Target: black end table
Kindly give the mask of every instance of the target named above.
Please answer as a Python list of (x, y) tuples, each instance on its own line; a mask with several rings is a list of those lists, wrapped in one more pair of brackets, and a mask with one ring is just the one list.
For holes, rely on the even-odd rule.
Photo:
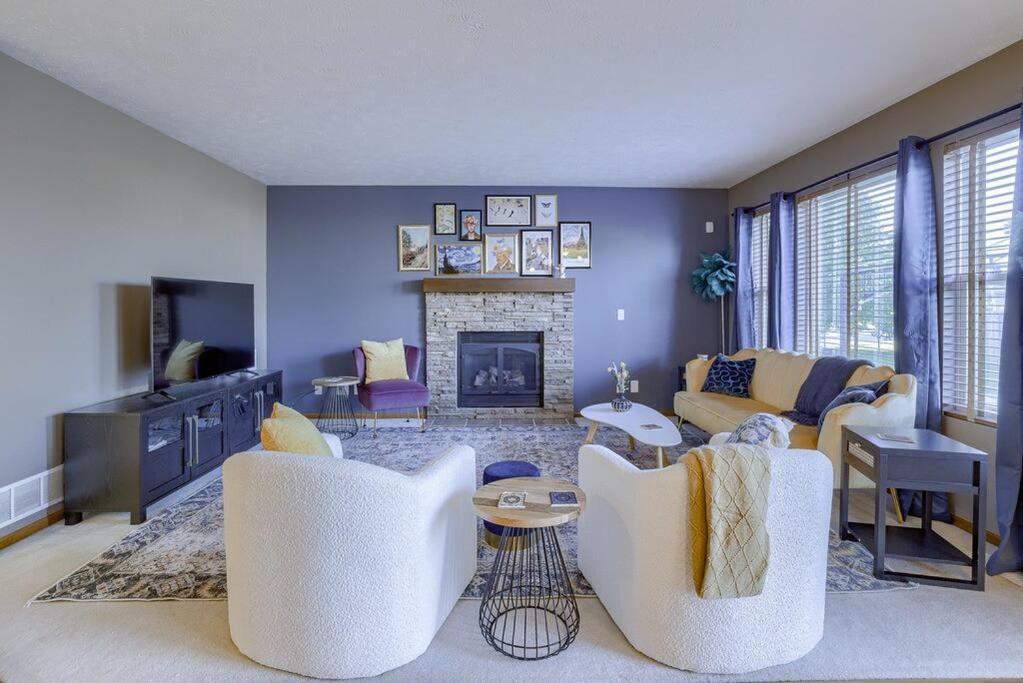
[[(987, 457), (985, 453), (930, 430), (887, 427), (844, 426), (842, 431), (840, 509), (840, 538), (862, 542), (874, 556), (873, 574), (879, 579), (913, 581), (929, 585), (984, 590), (986, 492), (987, 488)], [(932, 496), (934, 492), (947, 492), (973, 496), (972, 556), (967, 556), (932, 529)], [(885, 526), (885, 491), (890, 488), (922, 491), (924, 516), (920, 528)], [(848, 522), (850, 466), (875, 482), (875, 524)], [(967, 566), (971, 568), (971, 580), (886, 570), (885, 559), (890, 558)], [(910, 437), (913, 443), (887, 439), (880, 435)]]

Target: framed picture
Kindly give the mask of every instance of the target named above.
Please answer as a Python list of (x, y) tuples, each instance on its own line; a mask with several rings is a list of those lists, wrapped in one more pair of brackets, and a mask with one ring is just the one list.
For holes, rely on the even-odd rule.
[(553, 230), (524, 230), (520, 232), (521, 244), (521, 276), (554, 276)]
[(567, 268), (591, 268), (591, 249), (592, 245), (591, 222), (559, 222), (560, 262)]
[(461, 210), (459, 213), (459, 239), (465, 241), (482, 241), (482, 212), (479, 210)]
[(486, 226), (530, 226), (532, 222), (532, 195), (486, 195)]
[(398, 225), (398, 261), (399, 271), (431, 271), (430, 256), (430, 246), (431, 242), (430, 231), (431, 225)]
[(558, 223), (558, 195), (554, 194), (537, 194), (535, 197), (535, 227), (557, 227)]
[(506, 274), (517, 275), (519, 268), (519, 241), (517, 233), (492, 234), (488, 232), (485, 236), (484, 247), (484, 266), (486, 274)]
[(479, 275), (482, 271), (482, 245), (465, 245), (456, 243), (452, 244), (436, 244), (436, 275)]
[(434, 203), (434, 234), (439, 235), (457, 235), (456, 214), (456, 204), (452, 203)]

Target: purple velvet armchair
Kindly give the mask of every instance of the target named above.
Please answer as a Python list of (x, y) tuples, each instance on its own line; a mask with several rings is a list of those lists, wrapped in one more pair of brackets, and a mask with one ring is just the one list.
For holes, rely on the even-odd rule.
[(356, 372), (359, 380), (357, 391), (359, 402), (368, 410), (373, 412), (374, 437), (376, 436), (377, 416), (378, 411), (415, 408), (421, 430), (426, 426), (422, 409), (429, 405), (429, 392), (426, 386), (418, 382), (421, 352), (418, 347), (405, 345), (406, 368), (409, 379), (401, 379), (381, 380), (367, 384), (365, 380), (366, 358), (360, 346), (353, 350)]

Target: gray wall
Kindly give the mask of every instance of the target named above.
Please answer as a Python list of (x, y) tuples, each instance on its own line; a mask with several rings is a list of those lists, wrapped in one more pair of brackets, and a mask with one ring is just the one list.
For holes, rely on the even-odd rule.
[(854, 165), (896, 150), (900, 139), (909, 135), (929, 137), (1008, 106), (1019, 103), (1023, 93), (1023, 40), (928, 87), (741, 182), (728, 190), (730, 210), (740, 206), (752, 206), (768, 200), (773, 191), (791, 191)]
[[(423, 345), (424, 307), (420, 282), (426, 273), (398, 273), (396, 224), (431, 223), (434, 202), (455, 202), (459, 209), (483, 209), (484, 194), (558, 193), (560, 219), (593, 221), (593, 269), (567, 271), (577, 282), (575, 325), (575, 401), (577, 409), (591, 403), (609, 400), (614, 385), (605, 370), (610, 361), (623, 359), (632, 365), (641, 390), (635, 399), (668, 410), (676, 383), (676, 366), (700, 353), (712, 353), (719, 348), (718, 306), (698, 300), (690, 291), (689, 276), (701, 252), (725, 247), (726, 193), (722, 190), (501, 187), (313, 187), (273, 186), (268, 189), (268, 287), (270, 366), (284, 369), (287, 394), (291, 400), (308, 389), (313, 376), (352, 372), (351, 349), (363, 339), (385, 340), (402, 336), (408, 343)], [(705, 234), (704, 221), (715, 221), (715, 233)], [(616, 309), (626, 308), (626, 321), (616, 321)], [(516, 228), (484, 228), (484, 232), (508, 232)], [(452, 237), (434, 237), (434, 241), (453, 241)]]
[[(771, 192), (798, 188), (857, 164), (895, 150), (900, 139), (909, 135), (930, 137), (1020, 102), (1023, 92), (1023, 40), (908, 97), (872, 116), (788, 158), (729, 189), (729, 210), (739, 206), (752, 206), (768, 200)], [(942, 432), (989, 454), (988, 530), (997, 532), (994, 489), (996, 429), (988, 425), (970, 422), (954, 417), (945, 417)], [(941, 192), (941, 140), (932, 147), (936, 186)], [(957, 501), (956, 514), (968, 518), (971, 514), (965, 501)]]
[(61, 463), (60, 412), (148, 387), (148, 284), (151, 274), (250, 282), (255, 284), (258, 359), (266, 361), (265, 260), (265, 186), (32, 69), (0, 54), (0, 228), (4, 232), (0, 254), (0, 318), (3, 322), (3, 351), (0, 355), (0, 432), (5, 436), (0, 455), (0, 487)]

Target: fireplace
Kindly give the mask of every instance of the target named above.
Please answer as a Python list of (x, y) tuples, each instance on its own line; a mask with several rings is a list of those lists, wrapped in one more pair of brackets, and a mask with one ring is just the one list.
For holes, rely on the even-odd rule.
[(543, 407), (543, 333), (512, 331), (502, 332), (458, 332), (458, 407)]

